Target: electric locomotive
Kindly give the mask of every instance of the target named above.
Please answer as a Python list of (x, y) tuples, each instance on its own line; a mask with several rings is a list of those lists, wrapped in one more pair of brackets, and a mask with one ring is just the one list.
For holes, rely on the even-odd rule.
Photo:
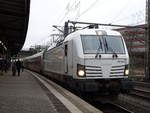
[(39, 61), (41, 67), (42, 73), (56, 80), (68, 85), (70, 88), (83, 92), (107, 92), (111, 93), (115, 92), (119, 93), (121, 91), (127, 91), (131, 89), (132, 87), (128, 79), (129, 71), (129, 57), (126, 45), (124, 40), (122, 36), (119, 32), (111, 30), (95, 29), (96, 28), (92, 29), (84, 29), (75, 31), (67, 35), (66, 36), (64, 40), (52, 47), (51, 47), (43, 52), (42, 53), (40, 63)]

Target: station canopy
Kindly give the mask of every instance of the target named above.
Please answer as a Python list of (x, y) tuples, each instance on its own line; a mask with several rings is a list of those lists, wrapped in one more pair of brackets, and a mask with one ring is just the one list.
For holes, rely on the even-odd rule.
[(29, 17), (30, 1), (31, 0), (0, 0), (0, 51), (1, 53), (5, 51), (11, 55), (11, 56), (17, 54), (22, 48), (24, 44), (26, 36), (28, 24)]

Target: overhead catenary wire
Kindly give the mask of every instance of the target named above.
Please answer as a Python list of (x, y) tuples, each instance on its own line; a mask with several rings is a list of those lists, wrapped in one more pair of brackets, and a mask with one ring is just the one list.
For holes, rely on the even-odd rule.
[(59, 22), (59, 24), (62, 23), (62, 22), (67, 16), (70, 12), (72, 10), (69, 8), (72, 8), (76, 2), (76, 0), (71, 4), (71, 0), (67, 3), (67, 4), (65, 8), (65, 10), (68, 9), (68, 10), (64, 15)]
[(82, 12), (79, 16), (80, 17), (86, 13), (87, 12), (94, 7), (99, 0), (95, 0), (87, 9)]
[[(92, 9), (97, 3), (98, 1), (99, 3), (99, 0), (95, 0), (89, 7), (82, 12), (80, 14), (79, 11), (77, 16), (76, 14), (75, 21), (77, 20), (82, 16)], [(104, 0), (100, 2), (100, 6), (101, 5), (109, 0)], [(73, 20), (73, 18), (69, 19), (72, 20)]]
[[(75, 20), (79, 20), (77, 19), (82, 16), (94, 7), (99, 0), (95, 0), (89, 7), (82, 12), (80, 14), (79, 11), (77, 16), (76, 14)], [(64, 16), (59, 23), (61, 23), (66, 17), (69, 13), (71, 11), (68, 11)], [(104, 0), (100, 3), (102, 4), (103, 3), (107, 1), (105, 0)], [(73, 5), (77, 2), (75, 2), (70, 6), (73, 7)], [(68, 4), (69, 4), (69, 3), (68, 2)], [(71, 20), (71, 19), (70, 18), (70, 20)]]
[[(126, 20), (127, 20), (132, 17), (132, 18), (135, 17), (133, 18), (137, 17), (140, 18), (141, 17), (145, 17), (142, 15), (144, 15), (142, 12), (144, 12), (144, 8), (143, 10), (141, 10), (137, 12), (135, 12), (135, 13), (122, 18), (118, 19), (116, 19), (116, 20), (111, 22), (111, 23), (120, 22)], [(136, 23), (139, 23), (144, 22), (145, 18), (144, 18), (140, 20), (141, 21)], [(139, 16), (135, 16), (137, 15), (141, 15), (143, 16)]]
[[(132, 24), (132, 25), (140, 24), (142, 24), (140, 23), (145, 21), (145, 9), (143, 9), (143, 8), (139, 10), (134, 13), (135, 12), (131, 13), (130, 12), (131, 8), (133, 8), (133, 5), (130, 4), (133, 4), (134, 1), (129, 1), (129, 0), (126, 2), (127, 3), (123, 5), (125, 6), (121, 8), (116, 16), (114, 16), (114, 17), (110, 23), (122, 22), (125, 21), (130, 20)], [(121, 16), (125, 14), (125, 11), (128, 12), (127, 14), (129, 15), (124, 17)], [(131, 25), (131, 24), (127, 24), (130, 25)], [(120, 17), (122, 18), (119, 18)]]
[[(61, 18), (59, 22), (59, 25), (63, 20), (68, 15), (65, 13), (65, 14), (63, 14), (64, 16), (62, 17), (62, 15), (60, 15), (58, 19)], [(68, 7), (68, 6), (71, 3), (71, 0), (69, 0), (69, 2), (66, 5), (65, 9), (63, 11), (66, 10), (67, 7)], [(62, 18), (61, 17), (62, 17)]]
[[(114, 16), (114, 17), (110, 23), (113, 23), (121, 14), (122, 16), (122, 14), (126, 9), (127, 5), (128, 7), (129, 1), (127, 1), (125, 5), (124, 3), (124, 6), (119, 10), (118, 14)], [(131, 2), (130, 1), (130, 3), (131, 3)]]
[[(76, 21), (77, 20), (82, 16), (92, 9), (97, 3), (99, 0), (95, 0), (95, 1), (90, 4), (92, 5), (88, 5), (90, 6), (82, 12), (80, 13), (79, 11), (78, 13), (74, 19), (67, 19), (70, 20), (75, 20)], [(61, 22), (64, 21), (64, 20), (68, 15), (72, 9), (73, 6), (74, 8), (74, 4), (75, 6), (77, 2), (80, 2), (80, 0), (76, 1), (78, 0), (73, 1), (72, 5), (71, 2), (71, 0), (70, 0), (66, 6), (66, 9), (68, 6), (68, 10), (63, 17), (59, 23), (63, 23)], [(129, 16), (125, 18), (120, 19), (116, 18), (120, 16), (121, 13), (122, 15), (122, 11), (123, 13), (126, 8), (124, 8), (128, 5), (129, 1), (127, 1), (125, 5), (123, 7), (118, 13), (111, 21), (111, 22), (108, 23), (113, 23), (117, 21), (117, 22), (123, 20), (127, 19)], [(100, 4), (101, 6), (103, 2), (104, 3), (109, 1), (108, 0), (104, 0), (100, 2), (101, 4)], [(80, 9), (80, 6), (79, 7)]]

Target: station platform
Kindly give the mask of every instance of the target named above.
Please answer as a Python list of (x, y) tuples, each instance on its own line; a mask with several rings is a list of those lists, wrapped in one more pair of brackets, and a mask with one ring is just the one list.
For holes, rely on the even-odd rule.
[[(67, 91), (62, 92), (62, 94), (58, 92), (47, 82), (44, 83), (44, 81), (38, 77), (34, 76), (38, 76), (27, 70), (23, 70), (25, 71), (21, 72), (20, 76), (12, 76), (11, 70), (6, 73), (0, 74), (0, 113), (102, 113), (102, 112), (80, 99), (75, 96), (71, 97)], [(70, 99), (70, 100), (67, 98), (63, 96), (66, 92), (67, 94)]]

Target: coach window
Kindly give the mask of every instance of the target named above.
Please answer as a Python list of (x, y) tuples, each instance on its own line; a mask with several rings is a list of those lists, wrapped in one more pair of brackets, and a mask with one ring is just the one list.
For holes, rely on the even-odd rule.
[(68, 47), (69, 46), (65, 45), (65, 56), (67, 56)]

